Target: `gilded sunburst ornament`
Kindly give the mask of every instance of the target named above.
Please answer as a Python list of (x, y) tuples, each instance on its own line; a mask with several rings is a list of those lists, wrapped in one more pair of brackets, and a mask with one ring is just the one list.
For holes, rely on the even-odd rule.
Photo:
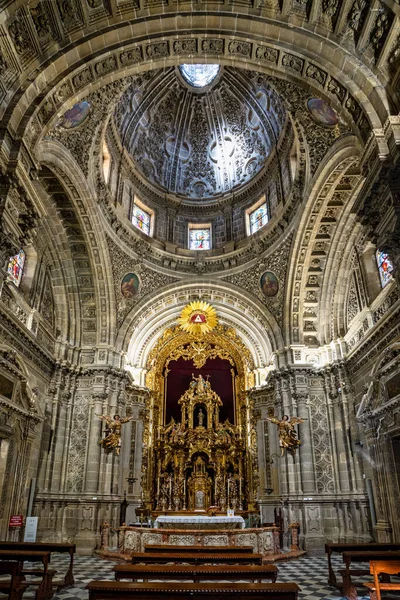
[(179, 326), (182, 330), (191, 334), (204, 334), (213, 330), (217, 326), (218, 321), (215, 309), (209, 304), (203, 301), (194, 301), (187, 305), (182, 311), (178, 320)]

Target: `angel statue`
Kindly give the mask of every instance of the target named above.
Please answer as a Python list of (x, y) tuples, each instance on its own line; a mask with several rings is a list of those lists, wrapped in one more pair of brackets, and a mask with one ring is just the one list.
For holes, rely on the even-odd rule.
[(294, 456), (297, 448), (302, 443), (297, 437), (294, 428), (295, 425), (304, 422), (304, 419), (297, 417), (291, 417), (291, 418), (287, 415), (283, 415), (282, 419), (278, 419), (273, 417), (267, 417), (267, 421), (268, 420), (278, 425), (279, 444), (281, 449), (281, 455), (283, 456), (285, 449), (291, 452)]
[(122, 418), (116, 413), (113, 417), (105, 415), (97, 415), (101, 420), (105, 421), (106, 425), (104, 433), (105, 433), (104, 438), (100, 440), (100, 444), (108, 455), (114, 448), (118, 456), (120, 454), (121, 442), (121, 428), (123, 424), (133, 419), (133, 416)]

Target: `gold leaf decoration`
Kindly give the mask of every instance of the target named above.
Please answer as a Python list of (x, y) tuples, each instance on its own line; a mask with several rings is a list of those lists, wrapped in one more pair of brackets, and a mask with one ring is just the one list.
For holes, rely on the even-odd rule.
[(216, 327), (218, 321), (215, 309), (211, 305), (204, 301), (193, 301), (183, 309), (178, 320), (179, 326), (183, 331), (193, 334), (203, 334), (208, 333)]

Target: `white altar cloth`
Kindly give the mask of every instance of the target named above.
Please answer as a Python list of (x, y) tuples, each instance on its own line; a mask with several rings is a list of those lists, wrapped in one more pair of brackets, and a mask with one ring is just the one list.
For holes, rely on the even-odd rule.
[(215, 516), (211, 517), (202, 515), (172, 516), (160, 516), (156, 518), (154, 526), (156, 528), (173, 529), (199, 530), (232, 529), (243, 529), (245, 525), (244, 519), (240, 516), (235, 516), (231, 517), (225, 516)]

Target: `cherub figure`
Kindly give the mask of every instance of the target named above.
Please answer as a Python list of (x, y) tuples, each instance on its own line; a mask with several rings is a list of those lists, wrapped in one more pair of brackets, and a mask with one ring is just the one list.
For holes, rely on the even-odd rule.
[(97, 415), (101, 420), (105, 421), (106, 425), (105, 432), (105, 437), (99, 442), (107, 454), (115, 450), (116, 454), (119, 455), (121, 446), (121, 429), (123, 424), (133, 419), (133, 416), (124, 418), (121, 419), (120, 415), (116, 414), (113, 417), (105, 415)]
[(296, 417), (291, 417), (291, 418), (287, 415), (283, 415), (282, 419), (278, 419), (273, 417), (267, 417), (267, 421), (268, 420), (278, 425), (279, 444), (281, 449), (281, 455), (283, 456), (285, 449), (289, 451), (294, 455), (297, 449), (301, 442), (297, 437), (294, 427), (297, 424), (304, 422), (304, 419)]

